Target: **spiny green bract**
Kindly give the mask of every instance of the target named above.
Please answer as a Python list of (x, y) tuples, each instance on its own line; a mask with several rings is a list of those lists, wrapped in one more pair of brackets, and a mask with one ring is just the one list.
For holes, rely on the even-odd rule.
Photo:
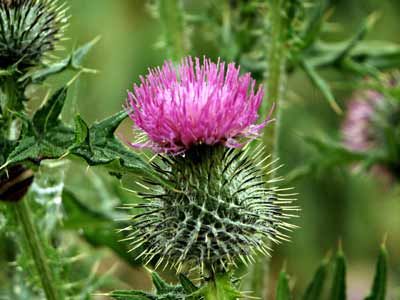
[(50, 51), (55, 49), (56, 44), (61, 38), (67, 22), (64, 5), (58, 5), (58, 0), (0, 0), (0, 68), (7, 68), (13, 65), (17, 65), (21, 69), (38, 64), (44, 55)]
[[(184, 155), (168, 156), (160, 156), (160, 161), (151, 165), (172, 183), (175, 189), (168, 189), (147, 180), (148, 190), (140, 195), (148, 201), (135, 206), (145, 211), (131, 217), (131, 225), (124, 230), (133, 230), (128, 238), (133, 240), (134, 250), (142, 245), (146, 250), (139, 255), (148, 262), (156, 259), (156, 267), (162, 266), (176, 268), (177, 272), (189, 271), (193, 268), (200, 269), (200, 273), (212, 273), (229, 269), (240, 261), (246, 264), (251, 262), (252, 256), (257, 251), (267, 254), (268, 248), (265, 242), (267, 238), (277, 243), (288, 238), (282, 231), (287, 231), (295, 227), (286, 222), (291, 216), (287, 211), (298, 211), (296, 206), (284, 206), (291, 203), (294, 194), (277, 187), (267, 186), (264, 177), (265, 169), (272, 166), (274, 162), (264, 165), (269, 156), (263, 157), (263, 149), (249, 150), (248, 146), (245, 150), (231, 149), (220, 146), (197, 146), (187, 151)], [(278, 178), (269, 180), (269, 184), (282, 180)]]

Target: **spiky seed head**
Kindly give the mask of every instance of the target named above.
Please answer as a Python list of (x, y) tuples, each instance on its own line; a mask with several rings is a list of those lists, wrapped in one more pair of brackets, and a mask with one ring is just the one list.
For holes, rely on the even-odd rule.
[(187, 271), (197, 266), (203, 274), (223, 270), (228, 270), (239, 263), (251, 263), (252, 255), (257, 252), (268, 253), (267, 239), (277, 243), (288, 238), (284, 232), (296, 227), (286, 222), (298, 208), (290, 205), (294, 194), (273, 186), (273, 183), (280, 180), (271, 180), (266, 183), (264, 176), (265, 168), (274, 164), (264, 162), (268, 159), (259, 148), (251, 152), (248, 146), (244, 149), (231, 149), (221, 146), (210, 146), (204, 145), (191, 148), (184, 155), (162, 156), (157, 163), (153, 163), (153, 167), (173, 185), (174, 189), (165, 188), (149, 181), (149, 189), (140, 195), (147, 201), (135, 207), (144, 211), (131, 217), (131, 227), (134, 231), (130, 235), (133, 249), (143, 246), (145, 250), (139, 255), (147, 261), (157, 259), (156, 266), (176, 268), (177, 272)]
[(0, 68), (7, 68), (13, 65), (17, 65), (19, 69), (24, 69), (39, 64), (45, 55), (56, 48), (56, 44), (62, 37), (67, 24), (67, 18), (65, 14), (66, 9), (64, 4), (59, 5), (57, 0), (0, 0)]

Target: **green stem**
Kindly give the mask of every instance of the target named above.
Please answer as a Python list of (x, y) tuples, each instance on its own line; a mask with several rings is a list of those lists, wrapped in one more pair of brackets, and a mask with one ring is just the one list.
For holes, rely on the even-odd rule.
[(21, 201), (14, 205), (13, 205), (18, 221), (21, 226), (24, 240), (26, 243), (36, 267), (39, 277), (47, 299), (50, 300), (55, 300), (60, 299), (58, 296), (57, 289), (53, 286), (54, 280), (50, 268), (48, 264), (48, 258), (45, 256), (41, 241), (36, 226), (33, 221), (28, 202), (28, 198), (26, 198)]
[(177, 62), (187, 54), (188, 50), (188, 40), (186, 35), (184, 17), (183, 3), (182, 0), (159, 0), (158, 5), (160, 18), (162, 25), (164, 29), (164, 35), (166, 46), (167, 54), (168, 58), (175, 62)]
[(13, 112), (18, 112), (24, 110), (23, 100), (23, 96), (19, 91), (17, 79), (12, 75), (8, 75), (10, 76), (5, 76), (1, 82), (1, 88), (2, 92), (0, 96), (1, 98), (1, 107), (2, 117), (5, 121), (5, 125), (2, 132), (3, 136), (7, 139), (14, 140), (18, 139), (19, 135), (19, 120), (13, 116)]
[[(40, 238), (36, 225), (33, 221), (28, 202), (28, 197), (11, 206), (22, 229), (23, 241), (27, 248), (34, 262), (39, 277), (47, 299), (50, 300), (56, 300), (60, 299), (57, 289), (53, 285), (55, 281), (48, 263), (48, 259), (45, 254), (42, 241)], [(2, 117), (7, 120), (2, 133), (5, 139), (16, 140), (19, 138), (20, 132), (19, 120), (12, 112), (22, 112), (25, 108), (23, 102), (23, 90), (19, 87), (17, 79), (15, 76), (9, 76), (0, 82), (2, 94), (1, 95), (1, 99)]]
[(273, 103), (275, 106), (275, 117), (276, 121), (272, 123), (266, 131), (264, 138), (272, 151), (273, 159), (275, 159), (279, 156), (281, 119), (282, 113), (281, 104), (284, 87), (283, 87), (285, 74), (284, 73), (286, 62), (286, 55), (283, 43), (283, 32), (285, 29), (282, 14), (284, 0), (270, 0), (269, 22), (271, 27), (271, 35), (268, 53), (268, 65), (266, 85), (267, 87), (267, 105), (271, 105)]

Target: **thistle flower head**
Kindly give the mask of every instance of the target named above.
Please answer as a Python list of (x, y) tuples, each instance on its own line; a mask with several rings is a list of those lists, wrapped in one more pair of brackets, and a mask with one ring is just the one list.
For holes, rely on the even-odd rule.
[(361, 151), (361, 152), (369, 150), (375, 146), (377, 142), (377, 138), (373, 123), (378, 106), (382, 101), (383, 96), (375, 91), (366, 91), (359, 94), (353, 99), (348, 104), (346, 117), (343, 124), (342, 129), (344, 144), (350, 149), (354, 151)]
[(278, 243), (288, 239), (287, 232), (294, 228), (288, 221), (298, 209), (290, 204), (295, 196), (290, 190), (273, 185), (282, 179), (273, 179), (266, 182), (264, 176), (266, 168), (273, 166), (273, 162), (264, 163), (269, 159), (259, 147), (252, 151), (247, 144), (243, 149), (226, 148), (222, 145), (214, 146), (203, 145), (189, 149), (184, 155), (160, 156), (160, 161), (153, 163), (153, 167), (173, 185), (173, 189), (164, 187), (150, 181), (145, 182), (150, 186), (140, 194), (146, 201), (138, 205), (132, 205), (137, 209), (143, 209), (142, 213), (137, 213), (130, 218), (131, 224), (127, 230), (133, 230), (127, 239), (132, 240), (133, 250), (141, 246), (145, 250), (138, 256), (146, 262), (153, 261), (157, 267), (172, 267), (178, 272), (186, 272), (195, 269), (205, 274), (221, 271), (229, 271), (232, 267), (252, 262), (252, 255), (258, 252), (266, 254), (269, 250), (267, 240)]
[(40, 62), (44, 55), (55, 49), (56, 44), (61, 38), (66, 25), (65, 9), (63, 5), (58, 5), (58, 0), (0, 0), (0, 68), (6, 68), (13, 65), (17, 65), (21, 69), (36, 65)]
[(134, 128), (144, 133), (144, 140), (134, 144), (133, 146), (150, 148), (157, 152), (172, 153), (184, 152), (193, 146), (203, 144), (210, 145), (221, 144), (231, 147), (241, 147), (241, 139), (251, 139), (257, 136), (262, 128), (266, 125), (267, 121), (257, 125), (255, 123), (258, 117), (257, 111), (261, 103), (263, 96), (262, 86), (256, 89), (255, 82), (249, 74), (239, 75), (239, 68), (232, 63), (227, 65), (223, 62), (214, 63), (205, 57), (201, 65), (200, 59), (187, 57), (175, 68), (171, 62), (165, 62), (162, 68), (151, 69), (146, 77), (141, 79), (141, 84), (134, 86), (133, 92), (128, 92), (127, 106), (131, 118), (135, 123)]
[(394, 130), (393, 137), (397, 136), (397, 131), (400, 125), (400, 103), (398, 98), (399, 78), (399, 74), (394, 73), (387, 75), (383, 75), (381, 80), (382, 84), (379, 91), (370, 89), (366, 90), (357, 91), (354, 98), (349, 102), (345, 119), (343, 123), (342, 130), (344, 143), (350, 150), (364, 152), (378, 147), (385, 148), (390, 139), (387, 139), (389, 131)]
[(379, 162), (374, 167), (372, 171), (377, 170), (379, 172), (372, 172), (386, 178), (389, 173), (394, 178), (399, 176), (400, 164), (398, 156), (400, 149), (400, 139), (398, 133), (400, 126), (400, 104), (398, 96), (399, 81), (398, 74), (396, 73), (382, 77), (382, 84), (378, 90), (371, 90), (357, 91), (355, 97), (349, 102), (346, 116), (342, 128), (343, 142), (346, 147), (353, 151), (365, 153), (375, 151), (379, 151)]

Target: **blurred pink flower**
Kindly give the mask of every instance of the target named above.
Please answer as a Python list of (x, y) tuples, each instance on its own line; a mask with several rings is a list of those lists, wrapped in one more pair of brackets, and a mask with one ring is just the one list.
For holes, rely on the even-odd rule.
[(127, 107), (130, 117), (135, 122), (134, 129), (142, 132), (142, 138), (131, 146), (149, 148), (157, 152), (172, 153), (181, 153), (195, 145), (202, 144), (212, 145), (217, 144), (222, 144), (228, 147), (240, 147), (243, 140), (251, 140), (258, 136), (263, 127), (269, 122), (269, 118), (260, 124), (255, 124), (258, 118), (257, 112), (263, 97), (263, 90), (261, 86), (255, 89), (255, 80), (251, 78), (250, 74), (239, 75), (240, 68), (231, 63), (227, 65), (223, 62), (212, 63), (210, 59), (204, 58), (202, 65), (199, 58), (187, 57), (175, 68), (171, 61), (165, 62), (162, 68), (150, 69), (147, 77), (141, 77), (141, 85), (134, 85), (133, 92), (128, 92)]
[[(389, 104), (388, 100), (381, 94), (373, 90), (368, 90), (366, 91), (358, 92), (354, 98), (349, 103), (347, 107), (347, 113), (342, 126), (343, 144), (350, 150), (358, 152), (363, 152), (384, 147), (382, 137), (382, 130), (378, 125), (378, 119), (381, 123), (383, 118), (385, 120), (389, 117), (383, 113), (382, 107)], [(390, 165), (382, 164), (375, 164), (370, 169), (371, 174), (380, 180), (384, 187), (389, 187), (394, 181), (395, 176), (391, 170), (390, 172)], [(357, 172), (361, 165), (357, 164), (353, 166), (353, 170)]]
[(374, 91), (366, 91), (358, 95), (350, 101), (347, 107), (347, 113), (342, 127), (343, 141), (345, 146), (350, 150), (363, 152), (367, 151), (376, 146), (377, 140), (374, 132), (373, 119), (376, 112), (377, 106), (382, 100), (382, 95)]

